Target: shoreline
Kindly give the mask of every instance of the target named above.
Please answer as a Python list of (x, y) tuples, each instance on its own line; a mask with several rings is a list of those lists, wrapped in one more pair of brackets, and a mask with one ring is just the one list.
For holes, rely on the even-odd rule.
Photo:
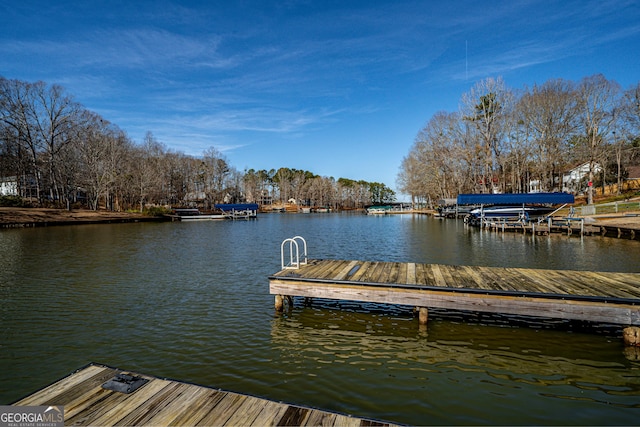
[(70, 210), (50, 208), (28, 208), (0, 207), (0, 228), (21, 228), (88, 224), (119, 223), (152, 222), (166, 221), (167, 218), (146, 216), (140, 213), (122, 212), (115, 212), (100, 210), (96, 211), (81, 209)]
[[(30, 208), (0, 207), (0, 228), (12, 228), (67, 225), (113, 223), (148, 222), (156, 222), (167, 221), (167, 218), (146, 216), (140, 213), (124, 212), (116, 212), (101, 210), (96, 211), (81, 209), (71, 210), (48, 208)], [(626, 214), (609, 214), (586, 216), (586, 223), (593, 225), (611, 227), (621, 227), (640, 231), (640, 210)]]

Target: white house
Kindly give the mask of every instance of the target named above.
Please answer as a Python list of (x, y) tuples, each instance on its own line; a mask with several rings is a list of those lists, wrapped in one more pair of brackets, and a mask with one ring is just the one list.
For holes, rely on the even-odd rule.
[[(585, 179), (587, 179), (589, 172), (589, 162), (585, 162), (564, 173), (562, 179), (562, 192), (579, 193), (585, 190)], [(595, 163), (593, 171), (595, 175), (603, 171), (601, 167), (598, 163)]]
[[(554, 189), (551, 191), (557, 191), (560, 187), (562, 192), (574, 193), (575, 194), (585, 191), (586, 182), (589, 172), (589, 162), (585, 162), (563, 173), (561, 186), (559, 183), (559, 177), (555, 176), (554, 179)], [(542, 191), (542, 183), (539, 179), (529, 180), (529, 193), (537, 193)], [(594, 174), (602, 173), (602, 169), (600, 165), (596, 163), (593, 170)]]
[(4, 177), (0, 178), (0, 196), (17, 196), (18, 194), (17, 177), (13, 176), (11, 177)]

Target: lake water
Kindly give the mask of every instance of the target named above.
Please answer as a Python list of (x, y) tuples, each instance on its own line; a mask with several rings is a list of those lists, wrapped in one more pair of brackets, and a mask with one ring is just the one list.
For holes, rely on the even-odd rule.
[(640, 420), (640, 363), (637, 353), (624, 348), (618, 327), (437, 311), (431, 311), (428, 328), (420, 328), (409, 307), (318, 301), (306, 308), (299, 300), (293, 310), (276, 316), (267, 277), (280, 269), (280, 242), (299, 234), (307, 240), (310, 258), (324, 258), (631, 272), (640, 270), (639, 242), (596, 237), (538, 236), (480, 231), (453, 220), (442, 221), (423, 216), (368, 216), (356, 214), (267, 214), (254, 221), (96, 225), (2, 230), (0, 234), (0, 404), (9, 404), (92, 361), (131, 370), (318, 408), (401, 423), (425, 425), (495, 424), (632, 425)]

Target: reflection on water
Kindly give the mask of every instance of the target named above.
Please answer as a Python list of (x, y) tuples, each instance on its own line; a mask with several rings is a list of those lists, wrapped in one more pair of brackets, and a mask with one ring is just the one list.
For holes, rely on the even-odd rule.
[[(299, 308), (272, 321), (272, 344), (280, 353), (281, 383), (277, 386), (297, 393), (304, 400), (325, 407), (361, 414), (363, 406), (378, 417), (413, 424), (543, 424), (552, 419), (555, 424), (605, 424), (613, 422), (610, 414), (598, 418), (594, 415), (613, 406), (631, 411), (640, 410), (640, 367), (624, 357), (618, 337), (590, 332), (570, 332), (547, 325), (544, 330), (474, 323), (471, 318), (460, 324), (446, 317), (430, 320), (429, 326), (421, 331), (407, 314), (400, 311), (398, 315), (366, 314), (350, 310), (347, 303), (338, 311), (312, 307)], [(364, 403), (373, 389), (384, 396), (384, 408), (377, 402)], [(512, 410), (521, 406), (526, 402), (527, 414)], [(315, 383), (312, 391), (302, 386), (310, 380)], [(316, 389), (326, 390), (326, 394), (316, 395)], [(336, 395), (342, 396), (339, 403), (331, 399)], [(591, 410), (568, 411), (571, 407)]]
[(299, 404), (411, 424), (634, 424), (638, 418), (640, 361), (622, 347), (619, 328), (576, 325), (561, 321), (543, 321), (431, 310), (428, 329), (420, 329), (410, 307), (316, 301), (307, 308), (298, 300), (293, 311), (276, 317), (266, 278), (280, 268), (280, 242), (299, 234), (308, 241), (310, 257), (478, 265), (626, 271), (637, 271), (640, 260), (637, 242), (599, 238), (539, 237), (485, 232), (467, 228), (460, 222), (408, 216), (320, 215), (273, 215), (262, 215), (257, 221), (148, 224), (119, 224), (0, 231), (0, 404), (10, 403), (91, 361)]

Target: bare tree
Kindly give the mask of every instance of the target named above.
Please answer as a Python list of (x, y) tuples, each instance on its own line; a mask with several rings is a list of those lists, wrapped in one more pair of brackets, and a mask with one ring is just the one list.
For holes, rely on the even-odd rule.
[(17, 153), (28, 155), (30, 162), (30, 169), (27, 173), (33, 178), (36, 188), (36, 194), (39, 201), (43, 201), (43, 181), (48, 186), (49, 196), (52, 200), (61, 201), (67, 196), (62, 183), (69, 181), (68, 177), (61, 176), (63, 168), (70, 172), (70, 166), (64, 163), (71, 153), (65, 153), (64, 159), (57, 158), (72, 139), (79, 114), (82, 110), (81, 106), (73, 101), (71, 96), (66, 94), (61, 86), (56, 85), (48, 86), (43, 82), (28, 83), (0, 78), (0, 121), (5, 129), (4, 134), (11, 136)]
[(231, 172), (231, 169), (227, 161), (219, 151), (212, 146), (203, 153), (202, 168), (202, 178), (204, 182), (204, 190), (210, 208), (214, 203), (223, 201), (224, 195), (224, 191), (226, 187), (226, 181)]
[(7, 135), (5, 142), (15, 144), (11, 149), (18, 155), (24, 155), (27, 160), (27, 168), (23, 171), (25, 176), (25, 183), (33, 179), (37, 201), (41, 201), (42, 178), (40, 157), (43, 147), (43, 141), (39, 138), (36, 130), (37, 114), (35, 106), (36, 88), (34, 84), (0, 78), (0, 119), (5, 130), (3, 134)]
[(160, 162), (165, 150), (164, 146), (158, 141), (155, 138), (151, 132), (147, 132), (144, 139), (143, 145), (134, 150), (129, 160), (129, 176), (130, 176), (140, 212), (143, 212), (145, 204), (152, 201), (159, 192), (160, 185), (162, 181), (161, 177)]
[(488, 192), (494, 190), (494, 178), (500, 162), (503, 126), (504, 119), (508, 113), (512, 101), (512, 97), (501, 77), (495, 79), (489, 78), (484, 80), (475, 85), (469, 92), (463, 95), (461, 103), (461, 109), (464, 119), (473, 125), (471, 129), (475, 132), (471, 135), (475, 141), (477, 154), (484, 166), (482, 181), (481, 192)]
[(534, 163), (532, 160), (535, 141), (532, 137), (533, 132), (527, 120), (523, 117), (521, 109), (516, 107), (513, 112), (511, 117), (505, 130), (505, 144), (507, 148), (507, 158), (505, 159), (509, 166), (510, 180), (511, 191), (516, 193), (529, 192), (530, 172), (533, 168)]
[(335, 206), (337, 202), (335, 180), (332, 178), (317, 176), (308, 181), (306, 187), (306, 194), (311, 206), (326, 207)]
[(412, 150), (403, 158), (398, 175), (397, 174), (396, 186), (401, 193), (408, 194), (411, 198), (411, 202), (414, 206), (422, 202), (426, 192), (421, 186), (422, 179), (421, 166), (416, 156), (416, 153)]
[(45, 160), (48, 166), (49, 196), (54, 200), (61, 200), (67, 197), (66, 192), (60, 182), (68, 182), (70, 178), (61, 176), (59, 169), (64, 162), (58, 159), (59, 155), (71, 141), (75, 132), (74, 128), (79, 121), (79, 115), (82, 110), (81, 106), (72, 100), (71, 96), (66, 94), (61, 86), (53, 85), (49, 87), (43, 82), (34, 83), (36, 97), (34, 102), (35, 114), (34, 126), (39, 138), (43, 141), (45, 149)]
[(559, 79), (548, 81), (541, 85), (534, 85), (531, 91), (526, 91), (517, 103), (518, 118), (532, 149), (531, 154), (535, 156), (534, 163), (540, 178), (542, 190), (548, 191), (554, 189), (556, 177), (561, 176), (562, 169), (568, 161), (567, 156), (568, 143), (578, 126), (577, 120), (578, 114), (576, 91), (573, 83)]
[(629, 161), (633, 161), (634, 158), (640, 157), (640, 82), (625, 91), (621, 109), (621, 119), (620, 126), (622, 130), (622, 138), (627, 141), (627, 151), (629, 154)]
[(308, 171), (293, 169), (293, 175), (291, 179), (291, 187), (292, 195), (296, 202), (297, 203), (304, 199), (304, 187), (306, 182), (314, 177), (314, 174)]
[(124, 132), (95, 113), (85, 110), (81, 116), (81, 121), (77, 127), (77, 135), (70, 147), (77, 151), (79, 164), (81, 168), (80, 184), (86, 192), (88, 205), (92, 210), (97, 210), (100, 205), (100, 200), (104, 200), (104, 205), (107, 209), (114, 210), (115, 187), (121, 173), (121, 161), (127, 158), (126, 152), (131, 149), (131, 144)]
[(168, 204), (172, 206), (180, 206), (184, 201), (188, 190), (191, 177), (192, 162), (192, 158), (182, 153), (176, 152), (168, 152), (165, 157), (164, 162), (164, 170), (165, 176), (164, 180), (166, 184), (165, 195)]
[(418, 157), (424, 168), (424, 172), (428, 178), (426, 182), (427, 195), (431, 198), (446, 198), (451, 196), (451, 188), (449, 185), (452, 181), (454, 173), (449, 162), (456, 136), (452, 132), (455, 128), (455, 121), (457, 121), (457, 115), (444, 112), (438, 112), (432, 118), (421, 132), (419, 132), (416, 142)]
[[(602, 74), (584, 78), (578, 86), (578, 97), (583, 135), (581, 140), (589, 166), (589, 182), (593, 184), (596, 166), (603, 161), (606, 155), (606, 143), (608, 135), (614, 130), (615, 115), (614, 110), (620, 94), (620, 88), (616, 82), (607, 80)], [(588, 185), (588, 204), (593, 204), (593, 186)]]
[(431, 200), (452, 197), (463, 191), (472, 191), (475, 183), (482, 180), (484, 175), (482, 165), (478, 163), (478, 144), (471, 142), (467, 131), (468, 123), (460, 119), (460, 113), (437, 112), (417, 135), (409, 155), (404, 159), (400, 184), (402, 191), (409, 191), (413, 199)]
[(278, 189), (278, 198), (281, 203), (286, 203), (289, 199), (292, 193), (292, 184), (295, 174), (291, 169), (287, 168), (279, 168), (274, 175), (273, 179)]
[(259, 187), (260, 187), (258, 175), (254, 169), (248, 169), (250, 170), (245, 170), (243, 178), (243, 183), (245, 191), (245, 196), (247, 201), (254, 202), (258, 201)]

